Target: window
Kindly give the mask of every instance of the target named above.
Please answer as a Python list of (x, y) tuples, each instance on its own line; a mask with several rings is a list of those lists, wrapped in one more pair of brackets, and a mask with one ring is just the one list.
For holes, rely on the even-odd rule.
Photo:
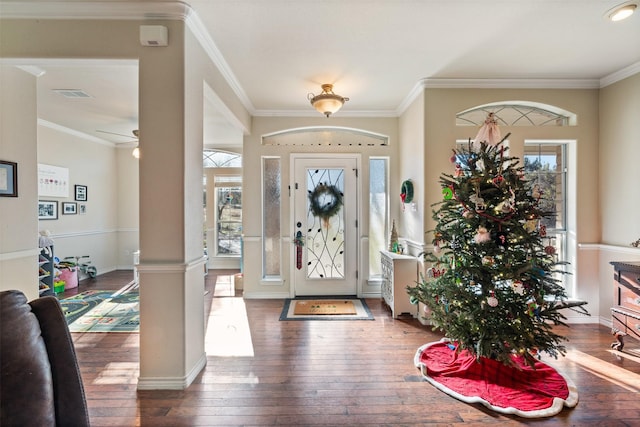
[(552, 217), (542, 219), (539, 226), (544, 227), (546, 245), (553, 250), (558, 261), (566, 261), (566, 233), (567, 229), (566, 218), (567, 214), (566, 189), (567, 176), (566, 157), (566, 144), (554, 142), (525, 142), (524, 151), (524, 162), (525, 176), (540, 194), (540, 208), (553, 213)]
[(369, 278), (381, 276), (381, 266), (380, 251), (386, 249), (386, 239), (388, 227), (388, 158), (370, 158), (369, 163), (369, 207)]
[(456, 126), (479, 126), (483, 124), (489, 113), (493, 113), (498, 122), (499, 126), (569, 126), (575, 123), (576, 119), (574, 114), (555, 108), (551, 106), (534, 103), (499, 103), (480, 106), (461, 112), (456, 115)]
[(242, 222), (242, 188), (241, 183), (243, 179), (239, 176), (215, 176), (215, 186), (216, 194), (215, 198), (216, 210), (216, 255), (237, 256), (241, 256)]
[(203, 167), (206, 168), (238, 167), (242, 167), (242, 157), (240, 154), (228, 152), (217, 150), (203, 150)]
[(204, 234), (205, 246), (210, 257), (224, 258), (228, 259), (233, 257), (238, 258), (242, 255), (241, 241), (242, 237), (242, 158), (240, 154), (208, 149), (203, 151), (204, 181), (204, 213), (206, 229)]
[(275, 158), (265, 157), (262, 164), (263, 184), (263, 273), (264, 278), (273, 277), (280, 277), (281, 273), (281, 227), (280, 223), (281, 201), (281, 171), (280, 158)]

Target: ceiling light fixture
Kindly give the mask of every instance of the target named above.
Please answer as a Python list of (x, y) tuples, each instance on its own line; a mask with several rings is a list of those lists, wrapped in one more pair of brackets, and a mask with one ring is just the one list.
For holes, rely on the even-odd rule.
[(628, 1), (617, 6), (613, 8), (606, 12), (605, 16), (610, 20), (614, 22), (620, 21), (629, 17), (634, 13), (638, 6), (635, 1)]
[(318, 111), (328, 117), (338, 111), (349, 98), (338, 95), (333, 92), (333, 84), (323, 84), (321, 93), (317, 95), (310, 93), (308, 94), (308, 98), (312, 106)]
[[(133, 149), (132, 154), (132, 156), (137, 159), (141, 158), (140, 157), (140, 150), (138, 145)], [(139, 139), (139, 131), (140, 130), (136, 129), (132, 131), (132, 132), (135, 137)]]

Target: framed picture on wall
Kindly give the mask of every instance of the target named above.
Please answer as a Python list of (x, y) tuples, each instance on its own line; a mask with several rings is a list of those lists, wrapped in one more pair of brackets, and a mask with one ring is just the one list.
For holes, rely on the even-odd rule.
[(18, 193), (17, 188), (17, 163), (13, 162), (5, 161), (0, 160), (0, 196), (5, 197), (17, 197)]
[(58, 205), (57, 201), (53, 201), (39, 200), (38, 203), (38, 220), (53, 220), (58, 219)]
[(87, 213), (87, 208), (86, 204), (79, 204), (79, 209), (78, 207), (79, 213), (79, 214), (83, 215)]
[(75, 200), (78, 201), (87, 201), (87, 186), (83, 185), (75, 185)]
[(73, 202), (63, 202), (62, 205), (62, 214), (65, 215), (72, 215), (77, 214), (77, 203)]

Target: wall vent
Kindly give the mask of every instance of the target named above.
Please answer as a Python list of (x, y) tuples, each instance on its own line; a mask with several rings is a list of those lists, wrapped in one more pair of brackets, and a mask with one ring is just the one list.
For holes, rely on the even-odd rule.
[(66, 98), (74, 99), (85, 98), (92, 98), (91, 96), (84, 91), (80, 89), (54, 89), (53, 91), (58, 94)]

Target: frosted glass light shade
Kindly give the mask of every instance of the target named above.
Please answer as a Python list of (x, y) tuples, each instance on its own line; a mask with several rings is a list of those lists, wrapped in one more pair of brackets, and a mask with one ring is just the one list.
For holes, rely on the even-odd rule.
[(349, 98), (343, 97), (334, 93), (331, 84), (323, 84), (322, 87), (323, 91), (317, 95), (309, 94), (308, 98), (315, 109), (327, 117), (337, 112)]
[(634, 2), (626, 2), (608, 11), (606, 15), (611, 21), (615, 22), (623, 20), (631, 16), (635, 11), (638, 5)]

